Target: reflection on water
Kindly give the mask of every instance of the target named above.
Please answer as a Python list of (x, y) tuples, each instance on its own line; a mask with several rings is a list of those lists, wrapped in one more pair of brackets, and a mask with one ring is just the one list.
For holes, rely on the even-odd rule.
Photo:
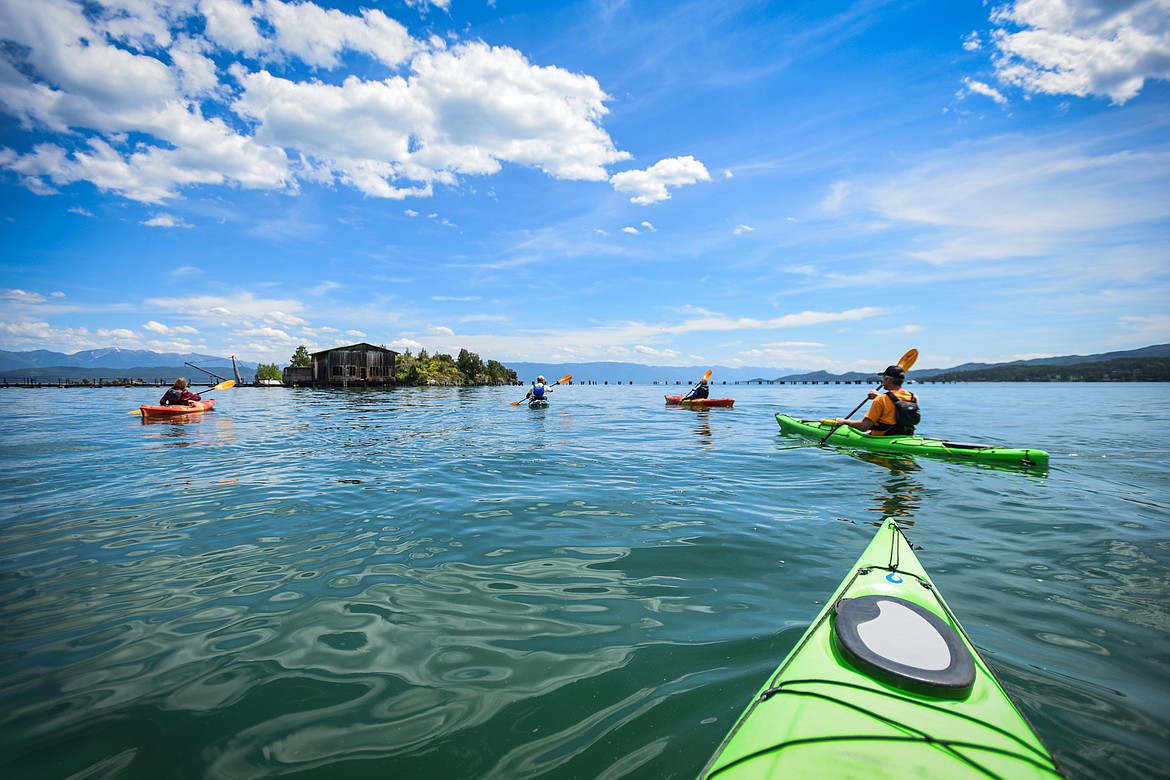
[(871, 510), (883, 517), (888, 516), (899, 518), (905, 525), (913, 525), (913, 519), (922, 504), (922, 495), (925, 488), (924, 484), (913, 476), (922, 468), (911, 458), (901, 458), (885, 456), (876, 453), (858, 452), (853, 454), (856, 458), (888, 471), (888, 477), (881, 480), (880, 491), (874, 496), (874, 506)]

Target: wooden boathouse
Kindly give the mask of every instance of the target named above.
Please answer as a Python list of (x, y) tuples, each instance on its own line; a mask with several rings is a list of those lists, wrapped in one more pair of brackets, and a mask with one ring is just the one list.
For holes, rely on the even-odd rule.
[(382, 387), (395, 385), (396, 351), (364, 343), (332, 348), (311, 354), (311, 367), (285, 367), (282, 377), (284, 386), (337, 387)]

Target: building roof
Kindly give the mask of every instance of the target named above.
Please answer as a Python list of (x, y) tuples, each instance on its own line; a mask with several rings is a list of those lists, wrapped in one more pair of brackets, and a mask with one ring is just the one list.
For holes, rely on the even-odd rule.
[(357, 350), (383, 352), (398, 355), (396, 351), (362, 342), (357, 344), (334, 347), (326, 350), (322, 350), (311, 354), (311, 356), (321, 355), (336, 351), (350, 351)]

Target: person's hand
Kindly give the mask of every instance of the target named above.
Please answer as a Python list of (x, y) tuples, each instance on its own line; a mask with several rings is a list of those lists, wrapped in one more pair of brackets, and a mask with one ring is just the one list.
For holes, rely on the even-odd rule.
[(879, 395), (878, 391), (874, 389), (870, 389), (867, 393), (868, 399), (873, 400)]

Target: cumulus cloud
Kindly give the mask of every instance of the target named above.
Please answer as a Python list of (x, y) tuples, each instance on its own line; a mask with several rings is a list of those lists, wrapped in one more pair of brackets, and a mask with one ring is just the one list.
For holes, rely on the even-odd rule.
[[(28, 188), (43, 195), (80, 181), (143, 203), (164, 203), (189, 186), (230, 186), (297, 193), (302, 182), (340, 183), (373, 198), (429, 197), (435, 185), (452, 185), (462, 176), (491, 176), (507, 164), (532, 167), (558, 179), (604, 181), (610, 178), (606, 166), (628, 159), (602, 127), (609, 98), (595, 78), (553, 66), (536, 66), (515, 49), (483, 43), (414, 39), (401, 23), (374, 8), (349, 13), (308, 2), (217, 0), (137, 0), (133, 3), (99, 0), (83, 5), (70, 0), (0, 0), (0, 37), (11, 43), (0, 56), (0, 105), (27, 129), (50, 137), (24, 150), (0, 149), (0, 166), (16, 174)], [(666, 188), (710, 178), (693, 157), (663, 161), (648, 171), (627, 172), (614, 182), (637, 192), (637, 203), (666, 199)], [(346, 63), (354, 54), (375, 61), (373, 75), (346, 74)]]
[(990, 19), (996, 26), (990, 41), (996, 51), (995, 66), (1000, 81), (1031, 93), (1108, 97), (1116, 104), (1123, 104), (1138, 94), (1147, 79), (1170, 79), (1170, 0), (1132, 0), (1120, 3), (1113, 0), (1018, 0), (996, 8)]
[(687, 156), (664, 159), (644, 170), (635, 170), (625, 171), (612, 175), (609, 180), (615, 191), (635, 193), (630, 202), (647, 205), (671, 198), (668, 187), (675, 188), (700, 182), (710, 181), (711, 177), (706, 167), (692, 156)]

